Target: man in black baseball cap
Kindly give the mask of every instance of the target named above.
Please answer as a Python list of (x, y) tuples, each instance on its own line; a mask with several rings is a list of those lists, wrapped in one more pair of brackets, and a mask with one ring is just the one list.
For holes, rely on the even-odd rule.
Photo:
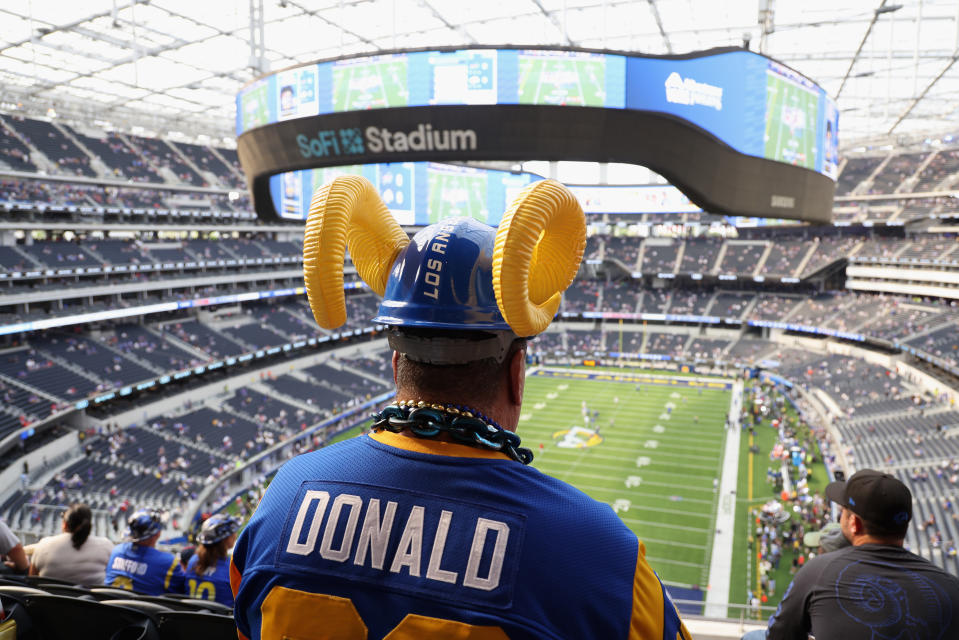
[(818, 640), (873, 638), (908, 638), (912, 640), (942, 640), (959, 637), (959, 580), (926, 560), (904, 549), (903, 543), (912, 515), (912, 494), (895, 476), (864, 468), (845, 481), (830, 483), (826, 489), (826, 497), (842, 507), (839, 527), (852, 546), (813, 558), (797, 573), (777, 611), (771, 616), (765, 636), (768, 640), (806, 640), (810, 633)]
[[(912, 517), (912, 494), (903, 483), (891, 475), (870, 469), (862, 469), (844, 482), (839, 481), (830, 483), (826, 488), (825, 493), (829, 500), (841, 506), (850, 513), (850, 517), (840, 521), (843, 533), (850, 542), (854, 542), (854, 537), (860, 533), (901, 546)], [(861, 527), (857, 526), (857, 521), (862, 523)]]

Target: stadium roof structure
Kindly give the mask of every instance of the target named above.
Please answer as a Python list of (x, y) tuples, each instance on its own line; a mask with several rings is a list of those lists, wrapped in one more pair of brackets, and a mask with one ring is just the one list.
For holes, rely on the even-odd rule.
[(959, 128), (959, 4), (954, 0), (805, 0), (801, 2), (758, 0), (256, 0), (5, 0), (0, 6), (0, 111), (53, 115), (127, 129), (135, 125), (164, 136), (176, 132), (233, 138), (234, 98), (240, 87), (261, 73), (319, 59), (402, 48), (483, 44), (576, 46), (653, 54), (681, 53), (721, 46), (747, 46), (788, 64), (821, 84), (839, 102), (842, 147), (950, 134)]

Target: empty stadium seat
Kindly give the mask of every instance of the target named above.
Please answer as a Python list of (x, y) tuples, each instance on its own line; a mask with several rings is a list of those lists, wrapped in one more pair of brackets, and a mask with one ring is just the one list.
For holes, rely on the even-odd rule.
[(57, 640), (74, 638), (82, 640), (159, 640), (159, 634), (148, 613), (121, 606), (112, 606), (99, 602), (42, 593), (28, 595), (23, 598), (24, 605), (41, 640)]
[(199, 637), (205, 640), (233, 640), (237, 637), (235, 624), (232, 617), (196, 612), (173, 611), (156, 614), (155, 619), (161, 635), (161, 640), (192, 640)]

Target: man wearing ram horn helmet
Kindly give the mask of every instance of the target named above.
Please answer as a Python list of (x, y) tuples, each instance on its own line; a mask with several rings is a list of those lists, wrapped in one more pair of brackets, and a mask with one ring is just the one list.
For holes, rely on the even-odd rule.
[(395, 402), (375, 415), (371, 433), (291, 459), (280, 469), (235, 547), (231, 574), (238, 631), (245, 638), (454, 638), (463, 639), (614, 638), (686, 639), (690, 637), (658, 578), (646, 562), (644, 546), (608, 506), (528, 466), (533, 456), (516, 435), (524, 386), (526, 339), (546, 330), (579, 266), (585, 244), (585, 219), (580, 205), (566, 188), (550, 179), (531, 185), (518, 196), (496, 229), (468, 218), (450, 219), (423, 229), (409, 240), (366, 179), (347, 175), (318, 190), (311, 204), (304, 240), (305, 283), (314, 315), (321, 327), (334, 328), (344, 323), (343, 264), (346, 247), (361, 277), (384, 299), (374, 320), (387, 328), (396, 387)]

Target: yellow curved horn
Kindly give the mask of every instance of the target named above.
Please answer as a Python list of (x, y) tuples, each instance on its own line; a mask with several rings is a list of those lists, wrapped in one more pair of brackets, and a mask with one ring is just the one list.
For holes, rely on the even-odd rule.
[(571, 284), (578, 270), (586, 244), (586, 225), (583, 210), (573, 194), (562, 184), (553, 180), (545, 180), (530, 185), (519, 194), (504, 215), (496, 234), (493, 256), (493, 284), (499, 308), (507, 322), (516, 334), (525, 337), (541, 333), (551, 322), (559, 306), (562, 292)]
[(409, 244), (409, 238), (383, 203), (371, 182), (362, 176), (340, 176), (318, 189), (312, 198), (304, 234), (303, 262), (305, 287), (314, 317), (321, 327), (331, 329), (341, 326), (346, 320), (345, 296), (343, 287), (344, 251), (347, 247), (360, 276), (378, 295), (383, 296), (391, 267), (399, 252)]

